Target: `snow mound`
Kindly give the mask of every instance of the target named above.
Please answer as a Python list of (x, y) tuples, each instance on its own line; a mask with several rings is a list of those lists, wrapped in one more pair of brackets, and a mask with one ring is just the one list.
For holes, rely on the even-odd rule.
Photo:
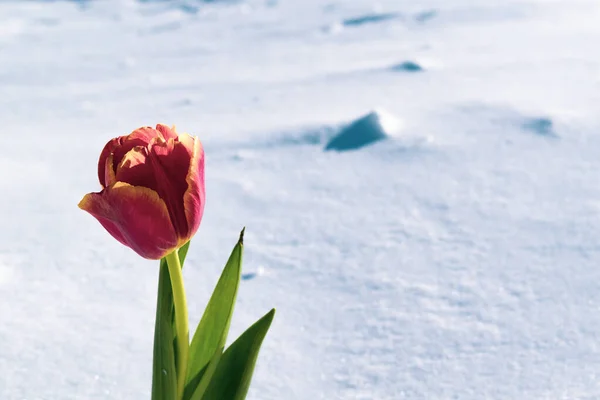
[(354, 27), (361, 26), (367, 24), (371, 24), (385, 22), (394, 19), (400, 18), (400, 14), (396, 13), (375, 13), (371, 14), (367, 14), (351, 18), (344, 19), (342, 22), (342, 25), (348, 27)]
[(417, 22), (424, 23), (436, 17), (438, 13), (436, 10), (428, 10), (417, 13), (414, 17), (414, 18)]
[(165, 5), (167, 9), (176, 9), (185, 14), (191, 15), (195, 15), (200, 11), (202, 6), (206, 5), (217, 4), (222, 4), (226, 5), (231, 4), (236, 4), (242, 1), (240, 0), (136, 0), (142, 4), (158, 4)]
[(552, 119), (545, 117), (534, 117), (524, 119), (521, 126), (525, 130), (530, 131), (536, 134), (541, 136), (554, 137), (558, 137), (554, 129)]
[(424, 71), (424, 67), (419, 64), (413, 61), (405, 61), (398, 64), (396, 64), (390, 67), (391, 70), (397, 72), (420, 72)]
[(358, 149), (365, 146), (392, 136), (400, 130), (400, 122), (393, 116), (383, 111), (379, 110), (373, 111), (359, 118), (340, 130), (340, 132), (331, 139), (325, 146), (325, 150), (345, 151)]
[(348, 123), (342, 124), (328, 124), (313, 126), (296, 127), (290, 130), (267, 135), (260, 138), (256, 138), (251, 141), (241, 141), (232, 146), (221, 143), (216, 146), (222, 149), (236, 150), (229, 157), (237, 161), (252, 158), (252, 154), (246, 151), (251, 150), (258, 150), (302, 146), (324, 146), (325, 150), (345, 151), (358, 149), (373, 143), (396, 135), (402, 126), (401, 122), (394, 116), (384, 110), (374, 110)]
[(535, 113), (501, 105), (483, 105), (479, 104), (462, 108), (462, 112), (466, 118), (476, 125), (481, 129), (482, 124), (490, 124), (490, 127), (500, 128), (499, 132), (505, 135), (509, 133), (516, 133), (533, 135), (548, 139), (560, 138), (560, 129), (557, 129), (556, 122), (553, 118), (544, 113)]
[(259, 276), (264, 275), (264, 269), (261, 265), (256, 271), (249, 272), (247, 273), (243, 273), (241, 277), (242, 277), (242, 280), (251, 280)]

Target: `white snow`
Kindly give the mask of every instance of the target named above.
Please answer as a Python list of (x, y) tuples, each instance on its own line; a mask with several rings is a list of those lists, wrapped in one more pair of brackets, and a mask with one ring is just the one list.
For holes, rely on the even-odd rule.
[[(1, 400), (149, 399), (158, 263), (143, 260), (111, 238), (96, 221), (75, 206), (85, 193), (98, 190), (95, 162), (106, 140), (141, 126), (162, 122), (202, 137), (206, 152), (207, 203), (203, 223), (192, 245), (185, 273), (192, 324), (196, 323), (242, 226), (247, 226), (244, 277), (232, 326), (231, 340), (272, 307), (278, 311), (260, 356), (248, 399), (600, 399), (600, 117), (600, 3), (596, 0), (331, 0), (162, 1), (94, 0), (90, 1), (0, 1), (0, 119), (2, 123), (0, 163), (0, 392)], [(403, 122), (400, 130), (373, 144), (348, 151), (323, 151), (328, 141), (349, 123), (378, 109)], [(409, 61), (424, 68), (417, 73), (393, 67)]]
[(2, 285), (8, 283), (12, 277), (13, 271), (10, 266), (6, 265), (4, 261), (0, 259), (0, 285)]

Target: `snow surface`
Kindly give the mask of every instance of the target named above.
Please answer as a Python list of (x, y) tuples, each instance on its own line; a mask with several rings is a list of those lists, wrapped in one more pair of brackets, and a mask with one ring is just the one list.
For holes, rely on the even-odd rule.
[[(272, 307), (278, 311), (261, 353), (248, 399), (600, 399), (600, 113), (600, 3), (596, 0), (364, 0), (132, 1), (4, 1), (0, 1), (0, 114), (3, 144), (0, 154), (0, 398), (4, 400), (149, 399), (157, 267), (119, 244), (76, 205), (84, 193), (97, 190), (96, 161), (104, 142), (139, 126), (163, 122), (200, 136), (206, 146), (207, 200), (204, 221), (192, 245), (185, 273), (192, 323), (196, 323), (242, 226), (247, 226), (244, 277), (233, 322), (231, 340)], [(324, 151), (327, 143), (351, 123), (375, 110), (384, 110), (403, 124), (400, 131), (368, 145), (339, 151)]]

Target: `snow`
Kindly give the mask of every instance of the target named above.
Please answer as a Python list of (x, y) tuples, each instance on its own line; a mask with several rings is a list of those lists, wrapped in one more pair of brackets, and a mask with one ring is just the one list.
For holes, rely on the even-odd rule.
[(325, 150), (331, 150), (344, 151), (358, 149), (374, 142), (388, 138), (390, 136), (398, 133), (400, 129), (401, 123), (392, 115), (380, 110), (375, 110), (361, 117), (340, 129), (326, 144)]
[(416, 62), (412, 61), (405, 61), (398, 64), (392, 66), (391, 68), (393, 71), (404, 72), (419, 72), (424, 70), (424, 69), (421, 65)]
[[(599, 42), (600, 3), (594, 0), (437, 0), (175, 1), (98, 0), (94, 1), (0, 1), (0, 118), (5, 146), (0, 154), (0, 399), (149, 399), (153, 329), (158, 271), (156, 262), (144, 261), (115, 241), (90, 217), (75, 206), (86, 192), (98, 190), (95, 162), (106, 140), (161, 121), (202, 137), (206, 152), (207, 203), (203, 223), (192, 244), (185, 272), (192, 326), (198, 319), (242, 226), (247, 226), (244, 271), (230, 341), (273, 306), (278, 311), (259, 358), (248, 399), (600, 399), (600, 271), (597, 267), (600, 231)], [(384, 123), (370, 125), (386, 139), (346, 151), (324, 151), (329, 141), (363, 116), (384, 114), (402, 123), (395, 131)]]

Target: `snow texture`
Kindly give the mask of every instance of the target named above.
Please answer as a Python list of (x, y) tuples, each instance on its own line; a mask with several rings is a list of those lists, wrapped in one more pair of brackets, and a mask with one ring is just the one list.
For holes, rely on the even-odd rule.
[[(600, 3), (596, 0), (342, 0), (136, 1), (132, 0), (38, 1), (0, 1), (0, 117), (4, 147), (0, 154), (0, 390), (1, 400), (149, 400), (158, 263), (143, 260), (111, 238), (94, 219), (75, 207), (85, 193), (98, 190), (95, 162), (106, 141), (143, 125), (170, 124), (201, 137), (206, 151), (207, 202), (202, 226), (192, 243), (184, 274), (193, 326), (197, 322), (242, 226), (247, 226), (245, 263), (230, 341), (273, 306), (278, 311), (258, 361), (248, 400), (303, 399), (505, 399), (600, 399), (600, 157), (600, 57)], [(383, 114), (403, 123), (395, 131), (384, 123)]]

